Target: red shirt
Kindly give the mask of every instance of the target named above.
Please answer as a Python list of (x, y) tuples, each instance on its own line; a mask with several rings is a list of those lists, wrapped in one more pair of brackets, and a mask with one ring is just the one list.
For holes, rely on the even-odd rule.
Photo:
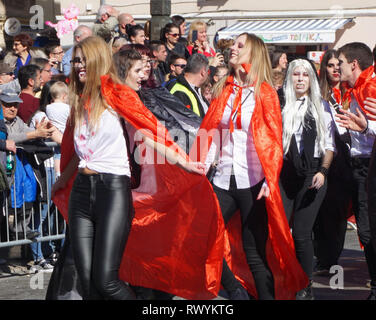
[[(205, 55), (207, 57), (215, 57), (216, 53), (212, 48), (210, 48), (210, 52), (207, 52), (197, 51), (197, 53)], [(188, 47), (187, 45), (187, 49), (190, 55), (192, 55), (193, 47), (193, 45), (189, 45)]]
[(22, 92), (19, 96), (23, 101), (23, 102), (19, 104), (18, 111), (17, 115), (18, 115), (27, 125), (30, 120), (32, 116), (39, 108), (40, 100), (32, 95)]

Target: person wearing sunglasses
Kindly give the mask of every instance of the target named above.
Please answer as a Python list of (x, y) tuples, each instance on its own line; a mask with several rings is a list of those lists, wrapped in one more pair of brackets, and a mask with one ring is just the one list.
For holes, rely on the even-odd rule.
[(15, 79), (14, 72), (14, 68), (12, 68), (9, 64), (5, 63), (1, 62), (3, 63), (0, 63), (0, 92), (10, 90), (13, 92), (18, 92), (18, 94), (21, 90), (18, 79)]
[(0, 66), (0, 84), (3, 84), (8, 83), (14, 80), (14, 75), (13, 70), (9, 65), (5, 63), (1, 63)]
[(188, 59), (190, 55), (184, 44), (180, 43), (179, 41), (180, 35), (180, 31), (178, 26), (173, 23), (169, 23), (165, 25), (165, 26), (161, 31), (161, 41), (166, 45), (167, 53), (168, 53), (167, 57), (167, 61), (169, 61), (169, 58), (172, 53), (175, 53)]
[(167, 87), (176, 82), (178, 76), (182, 74), (184, 72), (187, 62), (187, 61), (184, 57), (174, 53), (172, 53), (169, 58), (168, 62), (168, 66), (170, 70), (170, 73), (166, 75), (166, 80), (162, 85), (163, 87)]

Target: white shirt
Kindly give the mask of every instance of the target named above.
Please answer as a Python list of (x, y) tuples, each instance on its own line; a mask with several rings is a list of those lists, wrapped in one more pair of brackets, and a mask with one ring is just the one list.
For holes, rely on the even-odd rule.
[(368, 134), (374, 137), (376, 136), (376, 121), (370, 120), (368, 118), (367, 122), (368, 120), (368, 130), (367, 134)]
[(69, 116), (70, 112), (70, 106), (67, 104), (60, 102), (55, 102), (46, 106), (46, 112), (47, 116), (53, 125), (62, 133), (64, 133), (67, 120)]
[(190, 85), (192, 90), (195, 92), (198, 97), (200, 101), (199, 102), (203, 108), (204, 114), (206, 114), (208, 109), (208, 105), (207, 104), (204, 100), (202, 96), (202, 93), (200, 88), (197, 89), (199, 90), (196, 90), (194, 85), (190, 83), (188, 84)]
[[(222, 131), (222, 137), (223, 141), (221, 154), (218, 160), (217, 172), (213, 180), (213, 184), (222, 189), (228, 190), (230, 185), (230, 178), (233, 171), (238, 189), (244, 189), (249, 188), (259, 183), (265, 176), (254, 145), (250, 124), (255, 105), (254, 88), (243, 88), (242, 96), (241, 119), (241, 128), (236, 128), (236, 114), (234, 121), (234, 130), (231, 134), (229, 130), (230, 118), (235, 97), (236, 88), (234, 86), (234, 90), (230, 96), (224, 111), (222, 119), (218, 128)], [(208, 155), (206, 163), (208, 167), (213, 161), (220, 145), (214, 138)]]
[[(351, 157), (360, 157), (367, 158), (371, 157), (372, 149), (375, 140), (375, 136), (368, 134), (363, 134), (359, 132), (356, 132), (352, 130), (349, 130), (351, 139)], [(351, 96), (350, 111), (356, 115), (356, 109), (362, 110), (361, 109), (353, 95)], [(371, 123), (371, 127), (373, 126)]]
[[(37, 111), (33, 116), (30, 122), (30, 123), (29, 127), (35, 130), (36, 128), (36, 122), (40, 123), (43, 119), (44, 118), (47, 120), (49, 120), (46, 114), (42, 111)], [(44, 161), (44, 163), (46, 167), (53, 168), (54, 166), (53, 156)]]
[[(325, 150), (329, 150), (335, 152), (336, 152), (335, 139), (335, 123), (328, 105), (322, 103), (324, 118), (325, 125), (326, 129), (325, 134)], [(294, 127), (295, 137), (299, 153), (302, 153), (304, 148), (303, 137), (303, 124), (296, 121)], [(314, 158), (321, 158), (322, 154), (320, 154), (319, 142), (317, 138), (316, 138), (314, 150)], [(303, 105), (301, 100), (297, 100), (296, 103), (300, 105), (298, 112), (305, 112), (306, 109), (302, 106), (307, 103), (307, 99), (305, 99)], [(302, 119), (304, 117), (299, 117)]]
[(106, 173), (120, 175), (126, 175), (130, 177), (130, 172), (127, 148), (123, 130), (120, 121), (119, 116), (113, 111), (105, 110), (102, 114), (95, 131), (89, 128), (86, 119), (80, 127), (75, 127), (74, 138), (74, 144), (76, 153), (80, 160), (79, 164), (79, 168), (84, 168), (86, 167), (100, 173)]

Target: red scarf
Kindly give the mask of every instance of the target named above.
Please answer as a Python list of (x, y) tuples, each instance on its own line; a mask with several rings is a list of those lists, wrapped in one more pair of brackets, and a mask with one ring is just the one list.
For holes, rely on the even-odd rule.
[[(205, 177), (189, 173), (172, 164), (142, 164), (141, 186), (132, 192), (135, 216), (124, 253), (119, 273), (121, 279), (132, 284), (164, 291), (188, 299), (211, 299), (217, 296), (220, 288), (224, 247), (224, 224), (217, 199), (210, 184)], [(111, 107), (130, 124), (155, 141), (162, 143), (186, 156), (184, 152), (171, 139), (167, 131), (141, 102), (136, 92), (124, 85), (116, 84), (107, 76), (103, 76), (101, 89), (103, 96)], [(61, 171), (66, 167), (74, 153), (73, 136), (72, 127), (68, 125), (64, 133), (62, 145)], [(66, 188), (58, 192), (53, 200), (66, 220), (68, 220), (68, 201), (74, 178), (72, 177)]]
[(332, 87), (332, 91), (335, 99), (338, 104), (342, 103), (341, 102), (341, 90), (335, 87)]
[[(283, 162), (282, 127), (281, 109), (276, 91), (268, 84), (264, 82), (260, 88), (260, 94), (256, 98), (255, 106), (250, 125), (255, 146), (270, 190), (270, 194), (266, 201), (268, 216), (268, 238), (266, 247), (267, 259), (269, 267), (272, 271), (275, 283), (275, 299), (295, 299), (296, 292), (302, 289), (308, 285), (308, 279), (296, 258), (294, 244), (283, 206), (278, 181)], [(247, 264), (242, 245), (240, 215), (236, 213), (226, 226), (228, 240), (226, 246), (225, 257), (230, 267), (236, 276), (253, 296), (257, 296), (257, 294), (252, 275)], [(200, 129), (203, 133), (208, 132), (208, 139), (197, 138), (192, 148), (189, 156), (193, 159), (197, 158), (204, 163), (215, 133), (220, 123), (228, 100), (233, 90), (232, 78), (229, 79), (221, 95), (213, 100), (203, 121)]]
[(357, 102), (359, 106), (366, 115), (368, 112), (364, 107), (364, 100), (368, 97), (376, 98), (376, 78), (372, 78), (374, 72), (374, 68), (375, 67), (371, 66), (364, 70), (360, 75), (356, 81), (353, 88), (348, 88), (343, 97), (343, 105), (349, 107), (351, 100), (351, 95), (352, 93)]
[(235, 87), (236, 93), (230, 118), (230, 132), (232, 133), (234, 130), (233, 116), (236, 111), (237, 113), (236, 122), (236, 126), (237, 128), (241, 128), (241, 116), (242, 108), (241, 101), (243, 89), (244, 87), (238, 85), (233, 82), (233, 78), (229, 76), (228, 83), (231, 85)]

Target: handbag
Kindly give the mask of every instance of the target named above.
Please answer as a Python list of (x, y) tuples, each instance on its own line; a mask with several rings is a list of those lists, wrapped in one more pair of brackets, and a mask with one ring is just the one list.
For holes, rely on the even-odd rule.
[(135, 158), (135, 152), (137, 152), (136, 144), (134, 147), (132, 152), (130, 152), (130, 142), (128, 133), (126, 129), (125, 122), (123, 118), (121, 118), (121, 123), (123, 130), (124, 135), (126, 142), (128, 154), (129, 163), (131, 175), (130, 180), (131, 189), (136, 189), (140, 186), (141, 180), (141, 165), (136, 162)]

